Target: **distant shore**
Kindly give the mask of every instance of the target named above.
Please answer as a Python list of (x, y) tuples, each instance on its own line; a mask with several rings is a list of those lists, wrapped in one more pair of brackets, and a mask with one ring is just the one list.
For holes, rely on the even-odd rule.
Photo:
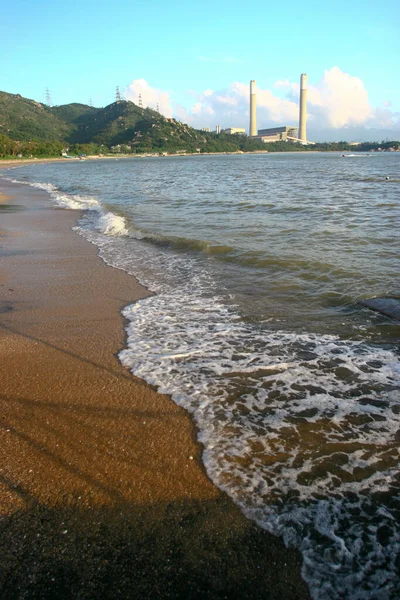
[(176, 157), (189, 156), (230, 155), (253, 154), (269, 154), (268, 150), (263, 151), (245, 152), (222, 152), (200, 153), (154, 153), (132, 154), (123, 154), (105, 155), (101, 156), (97, 155), (89, 155), (82, 159), (77, 156), (68, 158), (64, 157), (34, 158), (0, 159), (0, 168), (3, 166), (7, 167), (15, 165), (22, 166), (20, 165), (54, 162), (63, 162), (65, 163), (83, 160), (103, 160), (107, 159), (111, 160), (116, 159), (140, 158), (153, 157)]
[[(16, 165), (20, 166), (26, 164), (32, 164), (54, 162), (61, 162), (65, 163), (73, 161), (80, 161), (79, 157), (74, 158), (70, 159), (62, 157), (51, 157), (49, 158), (27, 158), (5, 159), (0, 159), (0, 167), (3, 166), (7, 167), (11, 166)], [(113, 156), (99, 156), (95, 155), (86, 157), (85, 160), (96, 160), (109, 159), (116, 158)], [(124, 154), (122, 157), (126, 157)]]
[[(232, 501), (208, 480), (201, 459), (202, 447), (196, 442), (196, 430), (186, 412), (124, 369), (116, 355), (124, 345), (124, 322), (120, 312), (122, 307), (147, 296), (149, 292), (124, 272), (104, 265), (93, 245), (71, 231), (78, 213), (53, 206), (44, 191), (0, 179), (0, 253), (3, 261), (0, 276), (1, 381), (0, 476), (0, 596), (3, 600), (20, 598), (129, 599), (309, 599), (309, 592), (300, 575), (302, 556), (246, 519)], [(66, 159), (37, 159), (29, 162), (52, 162)]]

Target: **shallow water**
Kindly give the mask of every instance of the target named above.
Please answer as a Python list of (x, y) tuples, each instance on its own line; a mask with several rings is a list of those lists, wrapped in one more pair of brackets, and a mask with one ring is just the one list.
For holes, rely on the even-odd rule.
[(356, 304), (359, 300), (378, 295), (399, 296), (400, 155), (384, 154), (356, 160), (344, 159), (338, 154), (294, 154), (127, 159), (27, 166), (9, 171), (12, 178), (48, 189), (54, 201), (65, 207), (89, 209), (75, 230), (97, 245), (104, 260), (135, 275), (157, 295), (124, 308), (129, 323), (127, 348), (119, 355), (123, 363), (190, 411), (197, 423), (204, 448), (204, 461), (212, 481), (229, 493), (249, 517), (302, 551), (304, 558), (303, 574), (315, 599), (399, 598), (400, 528), (399, 470), (400, 402), (399, 323)]

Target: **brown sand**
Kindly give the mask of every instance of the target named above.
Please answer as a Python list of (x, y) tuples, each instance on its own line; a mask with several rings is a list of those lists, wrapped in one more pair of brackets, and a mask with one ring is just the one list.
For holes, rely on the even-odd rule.
[[(59, 156), (58, 157), (42, 158), (22, 158), (4, 159), (0, 159), (0, 167), (11, 167), (13, 166), (18, 167), (30, 164), (57, 162), (67, 163), (72, 161), (73, 162), (80, 161), (79, 157), (66, 158)], [(84, 158), (84, 160), (99, 160), (121, 158), (129, 158), (141, 155), (113, 154), (115, 155), (89, 155)]]
[[(66, 162), (69, 160), (80, 160), (78, 159), (66, 159), (62, 157), (55, 157), (51, 158), (24, 158), (4, 159), (0, 159), (0, 167), (21, 166), (37, 163), (58, 162)], [(103, 158), (101, 157), (95, 157), (98, 158)]]
[(123, 368), (115, 355), (125, 345), (121, 308), (149, 293), (131, 276), (103, 264), (95, 247), (71, 231), (78, 213), (52, 207), (43, 191), (2, 181), (0, 187), (6, 197), (0, 208), (0, 516), (0, 597), (4, 599), (109, 599), (199, 598), (309, 599), (307, 588), (300, 577), (301, 557), (245, 518), (229, 498), (212, 485), (205, 474), (195, 430), (187, 414), (167, 397), (159, 394)]

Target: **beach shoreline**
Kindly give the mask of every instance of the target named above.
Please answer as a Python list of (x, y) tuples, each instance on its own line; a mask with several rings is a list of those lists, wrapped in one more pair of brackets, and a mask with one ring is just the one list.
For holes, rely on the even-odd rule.
[(301, 556), (248, 520), (227, 496), (210, 483), (201, 460), (202, 448), (196, 439), (197, 433), (188, 413), (126, 370), (116, 356), (124, 346), (125, 338), (122, 308), (150, 294), (132, 276), (106, 265), (97, 255), (97, 248), (71, 230), (80, 213), (53, 206), (45, 191), (0, 179), (0, 253), (2, 265), (0, 273), (0, 398), (2, 407), (0, 437), (0, 589), (1, 598), (242, 598), (309, 599), (308, 589), (301, 577)]
[[(151, 158), (196, 157), (207, 156), (221, 156), (262, 155), (297, 154), (297, 152), (290, 151), (288, 152), (272, 152), (268, 150), (258, 150), (254, 151), (220, 152), (186, 153), (170, 153), (162, 152), (135, 154), (122, 154), (118, 153), (111, 155), (89, 155), (80, 160), (79, 156), (74, 157), (28, 158), (0, 159), (0, 169), (3, 167), (9, 168), (13, 166), (20, 167), (25, 165), (34, 164), (52, 163), (56, 162), (64, 163), (68, 163), (82, 160), (86, 161), (130, 159)], [(336, 154), (340, 154), (340, 151), (321, 151), (307, 151), (307, 154), (329, 153)]]

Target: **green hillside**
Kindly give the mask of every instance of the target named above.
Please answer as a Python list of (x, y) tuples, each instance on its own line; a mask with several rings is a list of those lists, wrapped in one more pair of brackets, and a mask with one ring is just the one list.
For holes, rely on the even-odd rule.
[(62, 120), (55, 114), (53, 114), (51, 109), (45, 105), (22, 97), (23, 96), (0, 92), (0, 132), (13, 140), (27, 141), (32, 140), (62, 140), (67, 138), (71, 130), (71, 125)]
[(79, 123), (77, 130), (73, 131), (68, 138), (69, 142), (82, 144), (93, 143), (110, 147), (121, 146), (121, 150), (125, 152), (174, 152), (178, 151), (195, 152), (234, 152), (240, 150), (265, 150), (265, 145), (257, 140), (251, 140), (246, 136), (218, 135), (214, 133), (199, 131), (172, 118), (166, 118), (156, 111), (149, 108), (142, 108), (130, 101), (118, 101), (89, 115)]
[(92, 115), (101, 110), (101, 109), (78, 103), (72, 103), (70, 104), (52, 107), (49, 109), (51, 113), (68, 124), (77, 126), (83, 123)]
[[(118, 101), (104, 108), (96, 108), (77, 103), (52, 107), (16, 95), (0, 92), (0, 133), (15, 141), (22, 142), (63, 142), (70, 145), (93, 145), (107, 149), (119, 146), (123, 152), (174, 152), (178, 151), (195, 152), (209, 152), (265, 149), (262, 144), (242, 136), (217, 136), (213, 133), (206, 133), (192, 128), (174, 119), (166, 118), (159, 113), (149, 108), (142, 108), (130, 101)], [(13, 153), (21, 153), (21, 147), (14, 146)]]
[(143, 117), (145, 110), (136, 106), (133, 102), (120, 101), (109, 105), (90, 114), (87, 113), (80, 121), (78, 125), (78, 129), (72, 133), (68, 141), (78, 143), (86, 143), (93, 142), (101, 144), (113, 145), (130, 142), (135, 136), (135, 132), (137, 124)]
[[(198, 146), (207, 142), (207, 136), (203, 133), (196, 130), (173, 119), (167, 119), (157, 112), (149, 108), (142, 108), (129, 101), (118, 101), (82, 119), (76, 131), (72, 132), (67, 141), (78, 143), (87, 143), (92, 142), (109, 146), (123, 145), (128, 146), (132, 149), (152, 150), (185, 149), (189, 151), (195, 151)], [(233, 148), (237, 147), (234, 143)]]

